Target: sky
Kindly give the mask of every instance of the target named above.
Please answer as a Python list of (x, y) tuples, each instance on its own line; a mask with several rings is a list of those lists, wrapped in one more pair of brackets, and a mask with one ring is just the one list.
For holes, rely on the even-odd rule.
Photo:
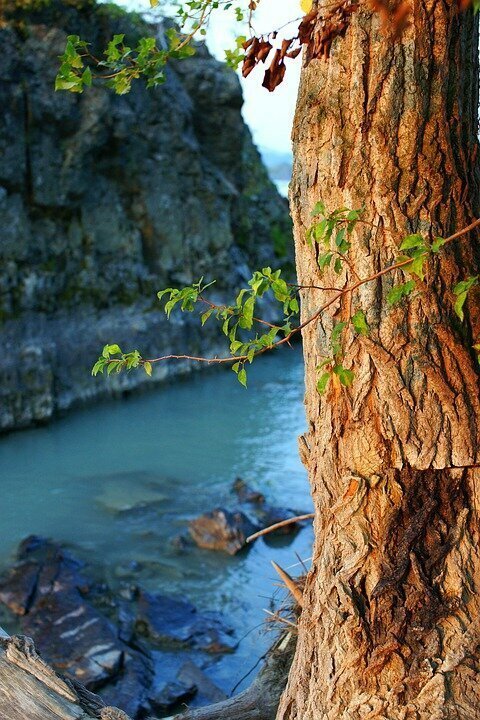
[[(263, 150), (273, 151), (287, 155), (291, 150), (290, 137), (300, 72), (301, 60), (300, 56), (295, 60), (287, 60), (287, 71), (283, 83), (272, 93), (261, 86), (265, 67), (257, 68), (245, 80), (240, 76), (245, 102), (243, 110), (244, 117), (252, 131), (255, 143)], [(289, 21), (299, 18), (302, 14), (298, 0), (260, 0), (255, 14), (254, 27), (257, 34), (266, 33), (279, 28)], [(236, 23), (232, 13), (220, 9), (213, 14), (207, 36), (207, 44), (213, 54), (220, 60), (225, 60), (224, 50), (234, 48), (236, 35), (246, 34), (245, 28)], [(142, 11), (150, 8), (149, 0), (115, 0), (120, 4), (134, 10)], [(279, 38), (294, 35), (297, 23), (293, 23), (279, 32)], [(246, 6), (245, 1), (239, 5)]]
[[(264, 67), (257, 68), (245, 79), (241, 78), (245, 102), (243, 114), (252, 131), (256, 144), (263, 148), (288, 153), (291, 147), (290, 139), (301, 65), (300, 55), (296, 60), (287, 60), (287, 71), (283, 82), (272, 94), (262, 86)], [(261, 0), (255, 15), (254, 27), (257, 34), (265, 33), (276, 29), (302, 15), (297, 0)], [(207, 44), (216, 57), (223, 60), (225, 47), (234, 47), (235, 23), (230, 20), (227, 13), (219, 11), (213, 19), (207, 37)], [(279, 35), (288, 37), (295, 34), (296, 24), (283, 29)]]

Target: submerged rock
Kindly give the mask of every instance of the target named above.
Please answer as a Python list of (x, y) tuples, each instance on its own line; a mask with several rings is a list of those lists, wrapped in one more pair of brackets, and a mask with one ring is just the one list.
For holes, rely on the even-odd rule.
[(39, 573), (38, 563), (25, 561), (10, 570), (6, 577), (0, 581), (0, 601), (6, 605), (12, 612), (18, 615), (25, 615), (28, 611), (32, 602), (37, 585)]
[(177, 674), (178, 680), (184, 684), (196, 685), (197, 691), (197, 699), (203, 704), (209, 704), (219, 702), (226, 699), (227, 695), (219, 688), (211, 680), (196, 664), (191, 661), (187, 661), (179, 670)]
[[(258, 514), (262, 527), (266, 528), (281, 522), (298, 516), (300, 514), (294, 510), (287, 508), (271, 506), (265, 506)], [(294, 534), (299, 530), (301, 526), (299, 522), (294, 522), (286, 525), (273, 531), (270, 535), (289, 535)]]
[[(151, 476), (147, 473), (124, 473), (104, 479), (101, 493), (95, 497), (96, 502), (112, 513), (125, 513), (136, 509), (161, 503), (168, 499), (168, 498), (155, 481), (159, 479), (155, 476)], [(103, 478), (97, 478), (101, 482)]]
[[(197, 682), (203, 678), (202, 670), (196, 668), (197, 681), (177, 671), (188, 659), (191, 653), (206, 660), (208, 654), (232, 652), (236, 646), (232, 633), (218, 614), (198, 611), (191, 603), (162, 595), (149, 593), (134, 586), (122, 587), (115, 593), (105, 582), (95, 582), (85, 575), (86, 566), (62, 547), (44, 538), (32, 536), (20, 544), (17, 561), (0, 581), (0, 601), (18, 616), (22, 632), (33, 638), (43, 658), (56, 669), (71, 679), (99, 692), (105, 703), (121, 708), (132, 718), (140, 719), (151, 713), (166, 713), (177, 704), (189, 700), (197, 691)], [(202, 686), (209, 687), (207, 677)], [(195, 673), (194, 664), (190, 670)]]
[(199, 613), (193, 605), (187, 601), (175, 599), (162, 595), (140, 591), (137, 606), (137, 613), (135, 628), (138, 633), (157, 645), (189, 647), (211, 653), (219, 653), (232, 652), (237, 644), (231, 635), (231, 630), (224, 625), (219, 618), (212, 615)]
[(254, 489), (245, 481), (241, 478), (236, 478), (233, 484), (232, 488), (241, 503), (248, 503), (262, 505), (265, 501), (265, 496), (260, 492)]
[(189, 530), (192, 537), (199, 547), (214, 550), (220, 550), (232, 555), (236, 554), (246, 546), (246, 538), (258, 530), (258, 529), (245, 514), (239, 511), (231, 512), (222, 508), (217, 508), (211, 512), (207, 512), (189, 523)]
[(197, 693), (197, 688), (195, 684), (186, 684), (178, 681), (164, 682), (150, 691), (148, 697), (150, 706), (153, 711), (159, 713), (165, 713), (172, 709), (181, 702), (185, 702), (191, 699)]
[(99, 690), (100, 695), (105, 703), (120, 708), (132, 718), (143, 717), (150, 712), (151, 708), (148, 697), (153, 679), (153, 670), (152, 661), (149, 655), (127, 647), (125, 652), (123, 665), (113, 681)]

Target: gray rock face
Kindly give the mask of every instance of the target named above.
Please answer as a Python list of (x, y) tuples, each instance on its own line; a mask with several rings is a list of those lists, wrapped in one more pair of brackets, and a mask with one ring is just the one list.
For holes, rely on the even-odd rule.
[[(108, 382), (90, 380), (89, 370), (104, 342), (118, 341), (128, 348), (139, 347), (144, 354), (175, 351), (217, 351), (218, 335), (193, 329), (192, 318), (167, 323), (156, 308), (155, 291), (171, 284), (188, 284), (201, 276), (218, 279), (219, 294), (240, 285), (251, 270), (266, 264), (281, 265), (273, 250), (280, 237), (289, 237), (290, 227), (286, 205), (269, 180), (241, 115), (242, 97), (237, 77), (200, 47), (196, 56), (168, 68), (166, 85), (150, 91), (137, 82), (128, 96), (116, 96), (107, 87), (96, 87), (80, 96), (53, 92), (54, 77), (67, 34), (80, 34), (102, 48), (113, 33), (124, 32), (130, 44), (146, 30), (137, 21), (121, 13), (112, 18), (109, 8), (76, 10), (56, 2), (50, 8), (29, 16), (22, 34), (10, 26), (0, 30), (0, 104), (3, 109), (0, 125), (0, 320), (0, 346), (0, 430), (15, 428), (50, 418), (56, 411), (100, 395), (127, 390), (146, 380), (140, 372)], [(191, 369), (185, 364), (159, 371), (157, 378)]]

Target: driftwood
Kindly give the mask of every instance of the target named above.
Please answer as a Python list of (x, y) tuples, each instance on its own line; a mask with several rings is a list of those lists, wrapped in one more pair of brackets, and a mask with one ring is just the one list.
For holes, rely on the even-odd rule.
[(233, 697), (218, 703), (197, 709), (189, 710), (168, 720), (275, 720), (280, 697), (285, 687), (296, 643), (296, 636), (289, 631), (277, 641), (268, 653), (263, 667), (255, 681), (244, 691)]
[[(94, 718), (102, 720), (131, 720), (123, 711), (106, 706), (99, 697), (90, 692), (78, 683), (70, 681), (52, 670), (36, 652), (33, 641), (25, 636), (8, 637), (0, 628), (0, 720), (90, 720)], [(175, 720), (274, 720), (280, 697), (285, 685), (294, 650), (295, 635), (287, 632), (274, 645), (268, 653), (263, 668), (250, 687), (236, 696), (202, 708), (187, 711), (175, 716)]]
[(0, 629), (0, 716), (2, 720), (89, 720), (96, 717), (102, 720), (130, 720), (126, 714), (117, 709), (105, 706), (101, 699), (81, 686), (62, 677), (53, 671), (40, 657), (36, 652), (33, 642), (30, 638), (19, 636), (10, 637)]

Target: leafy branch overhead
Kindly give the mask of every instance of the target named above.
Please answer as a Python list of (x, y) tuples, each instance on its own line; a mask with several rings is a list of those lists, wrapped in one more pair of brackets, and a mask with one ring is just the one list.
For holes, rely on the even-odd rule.
[[(286, 24), (297, 26), (291, 37), (282, 38), (278, 30), (258, 35), (253, 27), (258, 0), (189, 0), (179, 4), (175, 20), (177, 24), (164, 32), (164, 38), (144, 37), (133, 47), (129, 46), (123, 34), (115, 35), (98, 57), (94, 54), (88, 41), (74, 35), (68, 36), (55, 84), (55, 89), (81, 93), (96, 80), (104, 82), (120, 95), (129, 92), (133, 81), (143, 78), (149, 88), (165, 82), (165, 68), (168, 62), (191, 56), (195, 53), (195, 40), (205, 37), (212, 14), (219, 10), (232, 13), (235, 21), (241, 26), (246, 26), (243, 34), (239, 33), (233, 48), (225, 49), (226, 62), (235, 69), (242, 65), (242, 76), (246, 77), (258, 66), (265, 66), (262, 85), (271, 92), (283, 81), (287, 68), (286, 59), (296, 59), (305, 46), (305, 62), (329, 57), (334, 40), (346, 33), (352, 16), (361, 6), (360, 0), (342, 0), (324, 5), (308, 0), (301, 0), (300, 4), (305, 15)], [(367, 7), (380, 15), (384, 31), (394, 37), (400, 35), (408, 24), (411, 9), (406, 0), (369, 0)], [(149, 0), (152, 7), (160, 6), (160, 0)], [(464, 0), (461, 9), (466, 9), (471, 0)], [(480, 4), (480, 0), (473, 0), (474, 9)]]
[[(354, 372), (346, 366), (344, 350), (347, 335), (354, 339), (369, 335), (372, 331), (367, 315), (355, 298), (356, 291), (364, 285), (396, 271), (404, 275), (404, 282), (394, 285), (387, 293), (387, 304), (391, 307), (409, 298), (415, 288), (423, 292), (427, 261), (440, 252), (445, 245), (463, 236), (480, 225), (480, 219), (447, 238), (436, 237), (431, 243), (420, 233), (405, 236), (399, 247), (400, 253), (392, 264), (369, 276), (357, 279), (351, 284), (327, 286), (305, 286), (287, 283), (279, 270), (273, 271), (268, 267), (254, 273), (246, 288), (242, 288), (232, 304), (217, 304), (205, 295), (215, 282), (205, 283), (202, 277), (197, 283), (181, 288), (169, 287), (159, 292), (158, 297), (168, 318), (175, 309), (191, 313), (198, 309), (202, 326), (211, 319), (216, 320), (228, 341), (228, 353), (223, 357), (198, 357), (187, 355), (166, 355), (149, 359), (143, 358), (138, 350), (123, 352), (117, 344), (106, 345), (92, 370), (93, 374), (128, 371), (141, 367), (151, 376), (154, 364), (168, 360), (186, 360), (215, 364), (230, 364), (241, 384), (247, 386), (247, 367), (257, 357), (274, 348), (287, 344), (308, 325), (321, 319), (327, 309), (346, 296), (354, 297), (345, 306), (348, 312), (348, 317), (334, 324), (330, 332), (325, 354), (317, 366), (317, 391), (324, 394), (330, 385), (349, 387), (354, 382)], [(345, 277), (350, 266), (348, 254), (353, 242), (353, 232), (359, 223), (369, 224), (363, 217), (363, 209), (340, 208), (329, 213), (323, 203), (319, 201), (312, 210), (312, 223), (306, 232), (306, 241), (314, 253), (321, 274), (331, 268), (339, 280)], [(315, 312), (302, 322), (293, 324), (299, 313), (299, 294), (303, 292), (321, 291), (327, 297)], [(469, 293), (479, 282), (479, 276), (474, 276), (456, 284), (452, 290), (454, 313), (463, 321), (465, 304)], [(283, 319), (275, 325), (259, 316), (259, 307), (263, 298), (268, 295), (278, 304)], [(480, 354), (480, 337), (472, 347)]]

